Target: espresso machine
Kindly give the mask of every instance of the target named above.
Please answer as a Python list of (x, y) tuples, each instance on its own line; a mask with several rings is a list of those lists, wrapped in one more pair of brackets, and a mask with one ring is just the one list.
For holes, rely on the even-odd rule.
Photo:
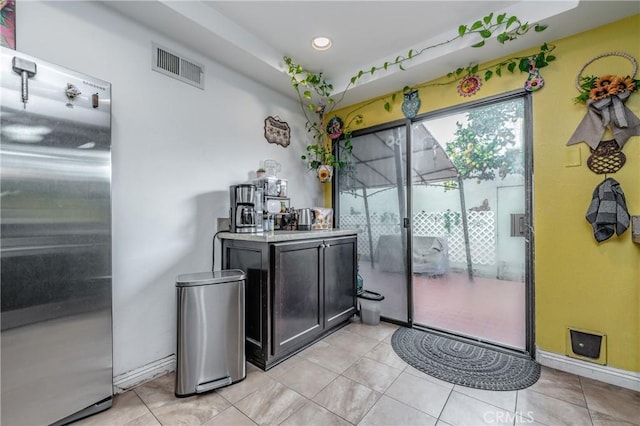
[(241, 184), (230, 186), (230, 228), (231, 232), (242, 233), (252, 233), (257, 232), (257, 225), (256, 221), (257, 217), (255, 204), (256, 186), (252, 184)]

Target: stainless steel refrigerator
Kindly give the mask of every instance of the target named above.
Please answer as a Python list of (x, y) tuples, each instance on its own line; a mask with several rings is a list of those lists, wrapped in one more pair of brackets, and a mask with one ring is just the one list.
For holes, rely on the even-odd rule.
[(41, 425), (67, 421), (111, 407), (112, 398), (112, 346), (111, 193), (111, 87), (109, 83), (62, 68), (14, 50), (1, 48), (0, 95), (0, 121), (1, 299), (1, 425)]

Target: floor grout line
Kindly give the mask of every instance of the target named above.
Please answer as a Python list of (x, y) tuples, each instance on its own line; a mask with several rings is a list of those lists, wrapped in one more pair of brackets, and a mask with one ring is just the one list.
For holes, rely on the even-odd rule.
[[(453, 392), (453, 388), (452, 388), (449, 393), (445, 402), (437, 417), (437, 421), (440, 421), (443, 413), (450, 399)], [(442, 421), (446, 423), (443, 419)]]
[[(290, 386), (280, 381), (289, 375), (296, 374), (296, 369), (304, 367), (294, 363), (292, 367), (286, 367), (281, 375), (275, 377), (260, 369), (252, 370), (246, 375), (253, 374), (257, 374), (264, 375), (269, 382), (272, 381), (297, 394), (301, 399), (296, 399), (300, 404), (279, 423), (284, 422), (298, 413), (305, 407), (310, 404), (315, 404), (338, 418), (350, 424), (357, 424), (369, 415), (380, 402), (384, 396), (411, 409), (424, 414), (442, 424), (444, 421), (442, 417), (446, 409), (453, 410), (454, 408), (453, 404), (460, 401), (452, 396), (454, 391), (464, 396), (505, 412), (511, 412), (514, 416), (512, 424), (518, 425), (517, 417), (519, 405), (523, 405), (522, 409), (526, 408), (527, 403), (525, 391), (529, 390), (534, 394), (546, 397), (563, 404), (569, 404), (574, 407), (587, 410), (589, 421), (586, 420), (587, 418), (582, 410), (578, 413), (580, 418), (583, 418), (585, 424), (590, 423), (592, 426), (602, 416), (622, 422), (624, 421), (617, 416), (609, 413), (615, 407), (617, 407), (618, 402), (611, 402), (612, 405), (601, 405), (604, 404), (609, 404), (607, 398), (602, 398), (602, 393), (606, 396), (609, 388), (594, 387), (589, 389), (594, 402), (590, 405), (606, 407), (599, 411), (591, 408), (586, 396), (585, 389), (586, 378), (574, 375), (563, 377), (557, 377), (554, 373), (547, 379), (548, 383), (538, 389), (529, 388), (516, 390), (515, 399), (513, 410), (508, 410), (492, 403), (482, 399), (482, 395), (469, 395), (463, 392), (459, 392), (461, 387), (457, 389), (455, 384), (446, 390), (446, 400), (444, 390), (437, 397), (445, 400), (441, 407), (437, 405), (433, 406), (423, 406), (419, 408), (404, 401), (392, 396), (387, 393), (398, 381), (404, 373), (417, 379), (444, 387), (442, 384), (430, 381), (428, 378), (415, 376), (406, 370), (411, 366), (405, 362), (401, 369), (382, 361), (370, 357), (371, 352), (382, 343), (389, 344), (384, 341), (388, 336), (387, 335), (379, 339), (373, 339), (372, 337), (346, 330), (362, 337), (370, 338), (377, 341), (373, 348), (359, 356), (340, 373), (331, 370), (324, 366), (302, 356), (300, 358), (306, 362), (310, 362), (322, 369), (330, 372), (335, 376), (325, 385), (315, 392), (312, 396), (308, 397)], [(339, 378), (350, 381), (366, 388), (375, 395), (375, 399), (368, 396), (369, 401), (373, 400), (370, 406), (353, 423), (341, 415), (335, 412), (314, 400), (320, 393), (324, 391)], [(382, 392), (372, 389), (379, 383), (385, 384), (385, 381), (377, 381), (366, 382), (366, 377), (362, 378), (365, 383), (347, 377), (345, 373), (356, 364), (365, 359), (379, 363), (392, 369), (399, 370), (399, 373)], [(170, 392), (168, 380), (165, 375), (126, 391), (128, 392), (132, 391), (137, 399), (133, 409), (139, 410), (142, 404), (146, 411), (135, 419), (145, 416), (148, 411), (159, 424), (163, 424), (149, 405), (138, 393), (142, 387), (160, 378), (165, 377), (164, 381), (152, 385), (142, 391), (146, 395), (147, 399), (160, 407), (166, 404), (176, 404), (177, 407), (181, 403), (174, 398), (172, 400), (167, 393)], [(253, 386), (242, 390), (250, 391), (235, 403), (233, 403), (215, 390), (215, 392), (228, 406), (224, 409), (205, 421), (201, 421), (200, 425), (211, 421), (226, 412), (232, 407), (245, 417), (255, 423), (253, 419), (248, 416), (236, 405), (247, 398), (249, 398), (262, 388)], [(578, 388), (575, 384), (576, 377), (578, 379), (579, 391), (584, 405), (562, 399), (563, 394), (556, 396), (545, 393), (545, 387), (548, 392), (553, 388), (553, 393), (557, 394), (558, 390), (556, 384), (571, 386), (577, 392)], [(636, 396), (630, 399), (626, 399), (626, 393), (623, 406), (625, 410), (629, 409), (628, 404), (636, 401)], [(437, 417), (423, 410), (425, 407), (433, 410), (434, 414), (438, 409)], [(546, 406), (542, 405), (540, 413), (543, 419), (546, 411)], [(326, 344), (340, 349), (344, 351), (348, 350), (340, 346), (325, 342)], [(292, 408), (291, 404), (282, 409), (281, 414)], [(305, 381), (300, 381), (300, 386), (307, 386)], [(256, 377), (259, 383), (263, 382), (262, 377)], [(551, 402), (551, 400), (547, 400), (553, 407), (557, 402)], [(185, 416), (189, 414), (186, 410), (191, 410), (184, 407)], [(348, 408), (345, 414), (352, 415)], [(105, 416), (104, 419), (113, 418), (112, 416)], [(104, 423), (97, 422), (97, 424), (106, 424), (106, 419)], [(581, 398), (576, 396), (575, 400), (577, 401)], [(539, 398), (534, 396), (534, 401)], [(502, 399), (496, 400), (501, 403)], [(314, 391), (314, 387), (309, 388)], [(510, 400), (506, 398), (506, 403)], [(544, 404), (544, 399), (540, 399)], [(353, 377), (362, 377), (359, 375)], [(563, 405), (568, 408), (570, 406)], [(541, 423), (537, 419), (536, 422)], [(310, 389), (305, 387), (303, 389)]]
[[(573, 406), (585, 409), (590, 409), (585, 405), (580, 405), (570, 401), (560, 398), (556, 396), (550, 395), (541, 391), (535, 389), (531, 389), (531, 387), (523, 389), (520, 390), (528, 390), (536, 393), (556, 400), (559, 401), (573, 405)], [(584, 398), (584, 394), (582, 393), (583, 398)]]

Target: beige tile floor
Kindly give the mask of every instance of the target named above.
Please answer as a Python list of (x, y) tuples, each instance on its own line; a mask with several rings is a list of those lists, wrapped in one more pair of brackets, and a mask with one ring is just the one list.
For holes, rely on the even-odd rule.
[(375, 326), (352, 323), (267, 372), (247, 364), (247, 378), (242, 382), (199, 396), (180, 398), (174, 396), (174, 374), (169, 374), (116, 396), (112, 409), (80, 421), (75, 425), (256, 425), (351, 425), (471, 425), (591, 425), (595, 426), (640, 425), (640, 393), (544, 367), (539, 381), (528, 389), (510, 392), (494, 392), (455, 386), (424, 374), (408, 365), (395, 354), (389, 342), (396, 326), (385, 323)]

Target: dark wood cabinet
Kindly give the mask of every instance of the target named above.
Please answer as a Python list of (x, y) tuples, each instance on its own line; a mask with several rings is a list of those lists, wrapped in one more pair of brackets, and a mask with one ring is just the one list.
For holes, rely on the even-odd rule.
[(339, 239), (327, 240), (323, 249), (324, 270), (324, 328), (330, 328), (349, 319), (355, 312), (356, 300), (355, 284), (357, 275), (356, 244), (355, 239)]
[(323, 297), (322, 292), (322, 274), (319, 255), (323, 244), (320, 240), (306, 243), (289, 243), (275, 244), (271, 246), (272, 265), (271, 276), (273, 284), (273, 300), (272, 309), (273, 325), (272, 329), (273, 337), (273, 344), (272, 353), (276, 356), (289, 351), (310, 338), (319, 334), (324, 329), (322, 310)]
[(269, 368), (314, 342), (335, 328), (345, 323), (356, 312), (356, 236), (276, 242), (245, 241), (226, 239), (222, 240), (224, 268), (244, 270), (247, 274), (246, 291), (246, 355), (248, 360), (264, 369)]

